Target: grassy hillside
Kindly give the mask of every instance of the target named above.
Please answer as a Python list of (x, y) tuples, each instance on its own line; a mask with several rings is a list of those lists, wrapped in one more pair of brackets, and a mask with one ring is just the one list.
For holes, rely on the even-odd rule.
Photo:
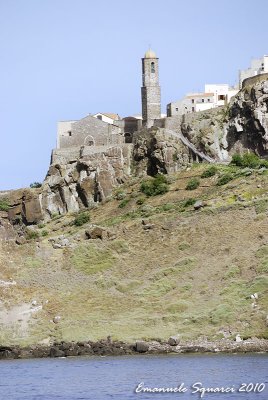
[[(80, 226), (74, 226), (75, 214), (52, 219), (48, 224), (36, 226), (39, 237), (31, 233), (28, 243), (20, 246), (12, 244), (1, 243), (0, 256), (1, 279), (6, 282), (13, 279), (17, 284), (0, 286), (1, 299), (0, 310), (0, 343), (34, 343), (56, 339), (72, 340), (97, 339), (110, 335), (114, 338), (128, 340), (146, 338), (166, 338), (170, 335), (179, 333), (183, 339), (192, 339), (204, 336), (214, 339), (227, 335), (232, 338), (239, 332), (243, 338), (252, 336), (267, 337), (266, 317), (268, 312), (268, 223), (268, 172), (227, 166), (217, 166), (217, 171), (208, 172), (209, 165), (197, 164), (192, 168), (168, 177), (168, 193), (149, 197), (140, 191), (140, 179), (134, 177), (114, 192), (114, 196), (104, 204), (90, 210), (90, 221)], [(89, 229), (91, 224), (101, 226), (110, 232), (110, 237), (102, 239), (85, 239), (85, 230)], [(68, 247), (54, 249), (50, 238), (56, 238), (63, 234), (69, 241)], [(252, 308), (250, 295), (257, 292), (259, 297), (256, 308)], [(193, 205), (196, 200), (202, 200), (204, 207), (195, 211)], [(57, 325), (52, 321), (55, 316), (61, 316), (61, 321)], [(196, 189), (186, 190), (195, 181)], [(41, 304), (43, 309), (29, 312)]]

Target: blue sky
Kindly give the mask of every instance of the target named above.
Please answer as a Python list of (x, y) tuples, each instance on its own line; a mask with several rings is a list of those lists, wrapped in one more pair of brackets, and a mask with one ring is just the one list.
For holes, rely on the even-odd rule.
[(255, 2), (247, 0), (193, 0), (189, 1), (175, 0), (97, 0), (0, 0), (0, 111), (1, 115), (0, 158), (0, 190), (29, 186), (32, 181), (43, 181), (49, 165), (51, 151), (56, 142), (56, 124), (58, 120), (79, 119), (91, 112), (115, 112), (122, 116), (140, 113), (141, 58), (150, 44), (159, 57), (163, 112), (168, 102), (181, 98), (186, 92), (202, 90), (205, 83), (225, 83), (234, 84), (237, 80), (239, 69), (248, 68), (251, 57), (259, 57), (268, 53), (268, 0)]

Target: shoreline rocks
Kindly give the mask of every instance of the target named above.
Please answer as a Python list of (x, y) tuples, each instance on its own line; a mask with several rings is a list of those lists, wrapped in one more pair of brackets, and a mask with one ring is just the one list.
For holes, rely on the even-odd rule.
[(176, 345), (173, 340), (171, 345), (168, 341), (136, 341), (136, 343), (128, 343), (121, 341), (114, 341), (109, 338), (95, 342), (90, 341), (78, 342), (56, 342), (50, 345), (34, 345), (26, 347), (14, 346), (0, 346), (0, 360), (11, 359), (44, 358), (51, 358), (77, 356), (113, 356), (143, 354), (162, 354), (209, 353), (240, 353), (257, 352), (268, 353), (268, 340), (254, 338), (238, 342), (227, 339), (223, 339), (216, 341), (199, 340), (185, 342), (181, 341)]

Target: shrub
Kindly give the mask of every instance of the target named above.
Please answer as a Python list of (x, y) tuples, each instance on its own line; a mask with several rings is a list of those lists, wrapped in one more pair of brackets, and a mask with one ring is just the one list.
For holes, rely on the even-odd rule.
[(1, 200), (0, 201), (0, 211), (8, 211), (9, 207), (10, 207), (8, 201), (9, 200), (3, 199)]
[(39, 225), (38, 223), (38, 228), (41, 229), (45, 227), (45, 224), (44, 223), (40, 223)]
[(218, 179), (217, 184), (219, 186), (224, 185), (231, 181), (233, 178), (234, 177), (230, 174), (225, 174), (223, 175)]
[(190, 198), (186, 200), (183, 202), (183, 207), (185, 207), (185, 208), (190, 206), (194, 204), (195, 204), (196, 200), (195, 198)]
[(154, 196), (166, 193), (169, 189), (168, 187), (167, 178), (163, 175), (158, 174), (153, 178), (145, 180), (141, 182), (140, 190), (148, 196)]
[(144, 204), (144, 203), (146, 199), (142, 197), (142, 198), (137, 199), (136, 203), (137, 205), (141, 205)]
[(245, 153), (243, 156), (242, 166), (244, 167), (257, 168), (259, 167), (260, 161), (259, 157), (253, 153)]
[(204, 171), (203, 172), (201, 176), (201, 178), (206, 178), (214, 176), (217, 172), (217, 167), (213, 165), (211, 166)]
[(233, 164), (239, 166), (243, 166), (243, 159), (241, 155), (236, 153), (236, 155), (235, 153), (232, 157), (231, 164)]
[(47, 230), (43, 230), (41, 233), (42, 236), (44, 237), (48, 235), (48, 231)]
[(268, 168), (268, 160), (261, 159), (259, 165), (260, 168), (265, 167), (263, 168)]
[(231, 163), (240, 167), (247, 167), (252, 168), (267, 167), (268, 165), (268, 161), (260, 159), (257, 155), (251, 152), (249, 153), (245, 153), (241, 156), (240, 154), (235, 154), (232, 156), (232, 160)]
[(196, 178), (191, 178), (187, 184), (186, 186), (186, 190), (194, 190), (198, 188), (200, 184), (200, 181)]
[(26, 236), (28, 240), (36, 239), (39, 238), (39, 233), (36, 231), (29, 230), (28, 229), (27, 234)]
[(86, 223), (90, 221), (90, 215), (88, 213), (84, 212), (82, 213), (81, 213), (75, 217), (74, 222), (73, 222), (75, 226), (81, 226)]
[(34, 182), (30, 184), (30, 188), (38, 188), (42, 187), (42, 183), (38, 182)]
[(129, 202), (129, 199), (124, 199), (119, 205), (118, 207), (120, 208), (124, 208)]

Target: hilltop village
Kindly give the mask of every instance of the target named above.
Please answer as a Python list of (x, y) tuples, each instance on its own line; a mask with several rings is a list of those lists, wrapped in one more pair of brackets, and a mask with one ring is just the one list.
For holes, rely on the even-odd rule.
[(248, 78), (262, 74), (268, 73), (268, 56), (252, 60), (251, 65), (248, 69), (239, 71), (239, 83), (237, 87), (231, 87), (227, 84), (206, 84), (205, 89), (203, 93), (188, 93), (182, 100), (169, 103), (166, 108), (166, 115), (161, 114), (161, 90), (159, 80), (159, 59), (154, 51), (149, 49), (142, 59), (142, 86), (141, 90), (142, 110), (142, 115), (134, 115), (120, 118), (118, 114), (112, 113), (103, 113), (99, 112), (92, 115), (88, 115), (82, 119), (77, 121), (62, 121), (58, 122), (57, 140), (57, 149), (54, 153), (56, 158), (69, 152), (66, 149), (82, 146), (91, 146), (91, 152), (94, 147), (97, 151), (112, 145), (121, 145), (125, 143), (132, 143), (134, 133), (139, 131), (143, 127), (149, 128), (153, 126), (171, 129), (178, 121), (175, 117), (181, 117), (186, 114), (212, 109), (229, 104), (232, 97), (236, 95), (242, 87), (243, 81)]
[(141, 93), (142, 115), (120, 118), (118, 114), (99, 112), (77, 121), (63, 121), (58, 124), (57, 148), (52, 151), (51, 161), (44, 182), (36, 187), (0, 192), (0, 329), (0, 358), (47, 357), (144, 353), (221, 352), (268, 351), (267, 331), (268, 201), (267, 192), (268, 170), (268, 82), (267, 57), (254, 61), (249, 69), (240, 72), (240, 88), (231, 88), (227, 85), (206, 85), (204, 93), (190, 93), (182, 100), (169, 103), (166, 116), (161, 115), (161, 93), (159, 81), (159, 59), (150, 48), (142, 59), (142, 84)]

